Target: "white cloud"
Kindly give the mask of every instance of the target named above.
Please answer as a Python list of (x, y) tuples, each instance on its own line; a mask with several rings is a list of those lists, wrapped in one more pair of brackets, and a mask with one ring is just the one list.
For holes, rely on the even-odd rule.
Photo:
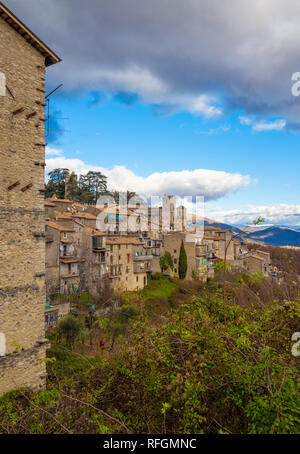
[(235, 225), (238, 224), (245, 224), (250, 223), (260, 216), (265, 219), (265, 224), (278, 224), (296, 226), (300, 226), (300, 205), (276, 204), (271, 205), (251, 206), (251, 205), (241, 209), (225, 210), (211, 207), (207, 207), (206, 215), (211, 218), (218, 221)]
[(179, 110), (184, 110), (196, 115), (202, 115), (208, 118), (215, 118), (222, 115), (222, 110), (214, 105), (217, 100), (213, 97), (205, 94), (197, 95), (192, 95), (173, 93), (169, 86), (152, 74), (149, 69), (135, 65), (119, 71), (113, 71), (102, 69), (98, 69), (94, 71), (88, 70), (86, 75), (81, 69), (81, 76), (84, 80), (88, 80), (91, 89), (96, 87), (107, 92), (120, 92), (137, 93), (142, 100), (149, 104), (164, 106), (168, 107), (167, 111), (171, 112)]
[(46, 156), (61, 156), (63, 152), (60, 150), (54, 149), (50, 147), (47, 147), (46, 150)]
[(277, 120), (277, 121), (266, 123), (261, 122), (256, 124), (253, 126), (253, 130), (258, 132), (269, 131), (282, 131), (286, 126), (286, 121), (284, 120)]
[(207, 130), (195, 130), (195, 134), (198, 135), (207, 135), (211, 136), (213, 135), (217, 135), (228, 132), (232, 129), (231, 128), (229, 125), (224, 124), (216, 128), (211, 128)]
[(244, 125), (250, 125), (252, 124), (252, 120), (249, 118), (244, 116), (240, 116), (239, 119), (241, 124)]
[(68, 159), (63, 156), (54, 158), (46, 159), (46, 174), (56, 168), (67, 168), (79, 174), (87, 173), (90, 170), (100, 171), (108, 177), (108, 183), (109, 189), (122, 190), (131, 190), (147, 197), (158, 195), (170, 194), (174, 194), (180, 197), (185, 196), (199, 196), (204, 195), (206, 200), (211, 200), (220, 198), (239, 189), (246, 187), (253, 183), (249, 175), (242, 175), (238, 173), (231, 173), (220, 171), (201, 169), (164, 172), (156, 172), (146, 177), (142, 177), (137, 175), (131, 170), (123, 166), (116, 166), (111, 169), (90, 165), (77, 158)]

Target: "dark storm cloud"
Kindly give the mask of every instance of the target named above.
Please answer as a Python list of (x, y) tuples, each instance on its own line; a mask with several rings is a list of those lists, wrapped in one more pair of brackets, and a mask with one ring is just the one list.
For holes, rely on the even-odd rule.
[(48, 75), (53, 83), (64, 82), (64, 90), (91, 91), (134, 94), (150, 105), (170, 111), (185, 110), (197, 115), (213, 117), (239, 109), (260, 119), (270, 116), (283, 116), (291, 126), (300, 120), (300, 100), (291, 96), (291, 75), (300, 69), (299, 49), (300, 37), (300, 2), (296, 0), (251, 0), (184, 0), (85, 0), (6, 0), (6, 4), (55, 51), (62, 57), (63, 62), (49, 69)]

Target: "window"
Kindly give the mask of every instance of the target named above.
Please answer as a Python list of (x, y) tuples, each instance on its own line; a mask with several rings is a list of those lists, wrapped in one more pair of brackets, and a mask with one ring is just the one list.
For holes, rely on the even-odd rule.
[(176, 248), (174, 251), (174, 254), (178, 253), (177, 252)]
[(101, 249), (103, 246), (102, 242), (102, 238), (100, 237), (94, 237), (92, 238), (93, 248), (96, 249)]
[(127, 254), (127, 263), (130, 263), (130, 254)]
[(139, 277), (137, 275), (136, 277), (136, 282), (140, 281), (139, 280)]
[(175, 257), (174, 262), (174, 264), (177, 264), (177, 259)]

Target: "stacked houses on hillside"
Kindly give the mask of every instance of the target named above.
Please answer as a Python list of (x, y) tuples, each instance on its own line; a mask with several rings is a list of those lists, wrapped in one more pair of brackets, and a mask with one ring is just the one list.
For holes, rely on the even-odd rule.
[[(269, 274), (270, 254), (260, 251), (249, 251), (246, 245), (238, 238), (234, 238), (231, 231), (214, 226), (205, 226), (199, 230), (187, 231), (184, 221), (183, 208), (181, 207), (176, 216), (176, 208), (170, 209), (169, 228), (164, 227), (162, 211), (158, 210), (159, 222), (152, 231), (154, 215), (151, 208), (147, 208), (148, 214), (147, 222), (141, 219), (141, 210), (135, 207), (127, 208), (110, 205), (102, 208), (59, 199), (54, 196), (45, 202), (46, 218), (46, 281), (47, 295), (72, 293), (86, 290), (93, 294), (98, 294), (105, 290), (116, 292), (127, 290), (142, 290), (147, 283), (148, 272), (160, 272), (160, 257), (167, 252), (171, 255), (173, 266), (167, 273), (178, 278), (180, 248), (183, 242), (187, 257), (187, 280), (198, 279), (202, 281), (214, 276), (214, 266), (217, 262), (226, 260), (233, 268), (251, 272), (259, 271), (266, 276)], [(136, 230), (123, 230), (124, 222), (136, 226)], [(99, 228), (99, 215), (106, 228)], [(176, 219), (180, 218), (180, 226)], [(172, 197), (167, 198), (172, 201)]]

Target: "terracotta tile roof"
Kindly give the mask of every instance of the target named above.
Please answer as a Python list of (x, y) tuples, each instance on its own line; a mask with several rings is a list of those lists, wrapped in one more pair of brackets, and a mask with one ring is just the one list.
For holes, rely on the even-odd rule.
[(57, 219), (64, 219), (71, 220), (72, 218), (72, 213), (66, 212), (61, 213), (57, 211), (54, 211), (54, 217)]
[(271, 254), (269, 253), (261, 250), (257, 250), (254, 252), (259, 253), (269, 256)]
[(73, 201), (65, 199), (58, 199), (56, 195), (55, 194), (49, 199), (51, 202), (64, 203), (71, 203), (72, 205)]
[(215, 227), (211, 226), (206, 226), (205, 224), (204, 229), (204, 230), (211, 231), (220, 232), (224, 232), (227, 230), (223, 229), (222, 229), (216, 226)]
[(217, 241), (221, 241), (222, 240), (218, 237), (213, 235), (204, 235), (203, 239), (204, 238), (205, 239), (209, 239)]
[(65, 211), (62, 213), (55, 211), (54, 214), (57, 219), (83, 219), (96, 220), (97, 218), (96, 216), (90, 213), (74, 213)]
[(76, 263), (84, 262), (86, 260), (84, 259), (79, 258), (67, 259), (61, 258), (60, 261), (65, 264)]
[(86, 209), (89, 208), (87, 206), (77, 202), (73, 202), (73, 206)]
[(261, 261), (265, 261), (265, 259), (255, 254), (252, 254), (250, 255), (244, 258), (247, 258), (245, 259), (249, 258), (253, 258)]
[(136, 213), (132, 210), (126, 209), (127, 208), (121, 205), (121, 207), (117, 204), (110, 204), (106, 207), (95, 207), (99, 212), (103, 212), (105, 210), (106, 213), (109, 214), (121, 214), (129, 216), (134, 215), (138, 216), (138, 213)]
[(213, 231), (218, 230), (218, 227), (211, 226), (205, 225), (204, 224), (204, 229), (208, 231)]
[(74, 232), (74, 230), (68, 227), (63, 226), (55, 222), (51, 221), (47, 221), (46, 223), (46, 227), (49, 227), (62, 232)]
[(81, 219), (85, 219), (96, 220), (97, 218), (96, 216), (90, 213), (75, 213), (77, 214), (71, 213), (72, 217)]
[(106, 236), (106, 233), (101, 232), (96, 230), (89, 227), (84, 227), (83, 232), (91, 236)]

